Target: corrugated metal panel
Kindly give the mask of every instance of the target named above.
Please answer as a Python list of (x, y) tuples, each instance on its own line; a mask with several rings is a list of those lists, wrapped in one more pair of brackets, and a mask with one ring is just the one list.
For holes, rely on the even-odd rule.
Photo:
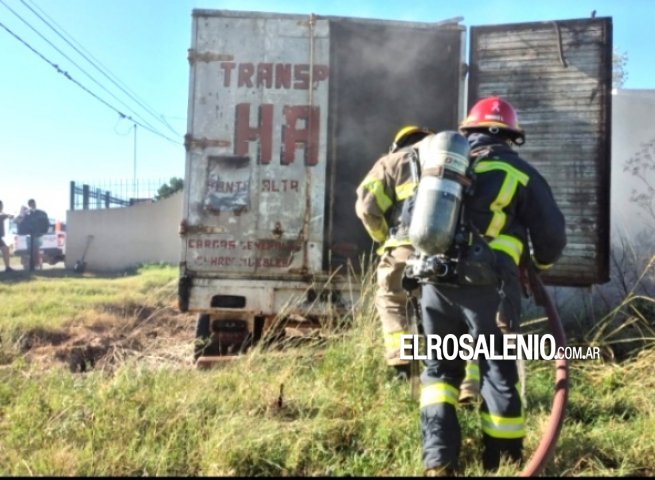
[(526, 144), (518, 149), (523, 158), (534, 164), (549, 182), (567, 221), (568, 244), (563, 257), (544, 278), (548, 284), (582, 286), (609, 281), (609, 217), (611, 128), (612, 18), (596, 18), (564, 21), (478, 27), (471, 28), (471, 49), (469, 91), (469, 107), (480, 98), (491, 95), (499, 95), (512, 103), (518, 111), (520, 124), (526, 130)]

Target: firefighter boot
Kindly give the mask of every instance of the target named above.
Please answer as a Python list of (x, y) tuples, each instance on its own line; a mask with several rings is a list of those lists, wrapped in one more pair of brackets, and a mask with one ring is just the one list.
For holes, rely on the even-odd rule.
[(453, 473), (451, 469), (447, 467), (432, 467), (434, 468), (427, 469), (424, 474), (425, 477), (452, 477)]
[(485, 471), (497, 471), (500, 465), (501, 458), (505, 458), (518, 465), (522, 462), (522, 439), (502, 439), (489, 437), (488, 435), (483, 435), (483, 454), (482, 463)]

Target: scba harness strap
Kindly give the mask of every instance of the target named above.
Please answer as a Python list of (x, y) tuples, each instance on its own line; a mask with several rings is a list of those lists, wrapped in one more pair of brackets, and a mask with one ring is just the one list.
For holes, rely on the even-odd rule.
[(412, 289), (423, 283), (452, 286), (474, 286), (497, 285), (500, 279), (496, 265), (496, 255), (474, 226), (469, 225), (458, 234), (458, 241), (454, 247), (455, 252), (453, 256), (445, 255), (423, 256), (416, 254), (408, 259), (403, 280)]
[[(408, 286), (415, 288), (421, 283), (429, 283), (441, 285), (456, 286), (466, 285), (473, 286), (497, 285), (500, 280), (496, 265), (496, 257), (494, 251), (476, 227), (470, 222), (464, 222), (464, 205), (462, 205), (459, 217), (459, 226), (451, 248), (447, 255), (426, 256), (415, 253), (407, 262), (403, 280)], [(431, 171), (425, 170), (423, 174), (441, 176), (445, 178), (456, 176), (455, 180), (461, 183), (465, 189), (464, 194), (468, 196), (473, 195), (475, 187), (475, 174), (472, 168), (467, 169), (466, 177), (442, 168), (435, 168)]]
[(430, 176), (439, 177), (447, 179), (453, 180), (461, 184), (464, 188), (464, 192), (469, 192), (473, 185), (473, 179), (472, 177), (473, 173), (471, 169), (467, 169), (467, 175), (462, 175), (458, 173), (448, 169), (446, 169), (442, 166), (426, 169), (423, 171), (423, 175)]
[[(489, 285), (498, 284), (499, 279), (494, 251), (475, 226), (470, 221), (466, 221), (464, 197), (471, 197), (474, 193), (477, 176), (470, 160), (471, 156), (466, 139), (453, 132), (441, 132), (422, 152), (427, 155), (421, 163), (416, 151), (409, 157), (413, 180), (418, 186), (412, 198), (408, 200), (402, 216), (410, 226), (408, 234), (416, 252), (407, 262), (406, 275), (408, 283), (429, 283), (453, 285)], [(442, 180), (435, 182), (434, 177)]]

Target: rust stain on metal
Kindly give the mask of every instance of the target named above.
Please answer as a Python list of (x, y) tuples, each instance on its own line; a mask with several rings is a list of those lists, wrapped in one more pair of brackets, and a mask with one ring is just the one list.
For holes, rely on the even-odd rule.
[(235, 57), (231, 54), (227, 54), (215, 52), (197, 52), (192, 49), (188, 49), (188, 61), (192, 64), (197, 61), (202, 62), (208, 63), (212, 62), (229, 61), (233, 61)]
[[(309, 261), (309, 254), (308, 250), (309, 240), (310, 222), (312, 210), (312, 204), (311, 195), (312, 173), (310, 168), (306, 166), (305, 171), (306, 178), (305, 193), (305, 209), (303, 221), (303, 261), (301, 270), (303, 275), (308, 271)], [(309, 35), (309, 75), (308, 102), (311, 110), (314, 104), (314, 91), (313, 87), (314, 81), (313, 75), (315, 60), (314, 49), (315, 41), (315, 34), (314, 29), (316, 20), (314, 14), (311, 14), (308, 21)], [(308, 117), (308, 130), (310, 133), (309, 138), (312, 138), (312, 133), (314, 127), (311, 116)]]
[(272, 233), (274, 237), (274, 238), (279, 239), (281, 238), (284, 232), (282, 228), (280, 221), (276, 222), (273, 230)]
[(564, 68), (568, 68), (568, 66), (564, 56), (563, 49), (561, 32), (559, 24), (555, 21), (553, 23), (555, 27), (557, 38), (557, 42), (559, 57), (561, 63)]
[(199, 138), (195, 138), (190, 134), (186, 134), (184, 144), (187, 151), (192, 148), (196, 148), (205, 149), (211, 147), (227, 148), (232, 145), (231, 141), (227, 140), (217, 139), (210, 139), (205, 137)]
[(194, 226), (187, 226), (185, 234), (209, 234), (224, 233), (224, 228), (220, 227), (216, 227), (200, 225), (196, 225)]

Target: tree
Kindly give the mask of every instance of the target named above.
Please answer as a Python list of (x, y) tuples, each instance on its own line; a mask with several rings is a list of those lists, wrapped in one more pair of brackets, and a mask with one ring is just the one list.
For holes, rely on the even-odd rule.
[(613, 53), (612, 70), (612, 88), (622, 88), (624, 84), (628, 77), (627, 67), (628, 59), (628, 55), (626, 51), (621, 53), (615, 50)]
[(631, 174), (639, 181), (631, 193), (630, 201), (636, 204), (650, 219), (643, 223), (655, 231), (655, 198), (655, 186), (652, 182), (653, 177), (652, 172), (655, 171), (655, 138), (649, 142), (642, 143), (639, 151), (626, 161), (623, 171)]
[(183, 179), (178, 177), (172, 177), (169, 182), (164, 184), (158, 189), (157, 193), (154, 198), (156, 202), (157, 201), (169, 197), (175, 193), (183, 189), (184, 185)]

